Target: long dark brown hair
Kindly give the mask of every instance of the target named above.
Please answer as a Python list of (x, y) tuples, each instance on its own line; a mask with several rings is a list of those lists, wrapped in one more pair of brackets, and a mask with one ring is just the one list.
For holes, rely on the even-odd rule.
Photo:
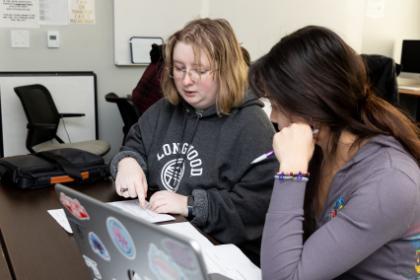
[[(375, 95), (368, 81), (367, 73), (361, 57), (336, 34), (327, 28), (316, 26), (307, 26), (281, 39), (269, 52), (254, 63), (250, 70), (250, 85), (256, 94), (262, 97), (267, 97), (285, 112), (302, 118), (308, 122), (329, 127), (332, 133), (330, 144), (331, 152), (335, 153), (341, 132), (346, 130), (357, 136), (356, 146), (364, 140), (379, 134), (390, 135), (397, 139), (419, 164), (420, 160), (420, 137), (419, 129), (408, 116), (381, 98)], [(311, 179), (307, 191), (314, 192), (318, 184), (319, 166), (321, 153), (317, 150), (310, 164)], [(313, 194), (305, 195), (305, 217), (308, 212), (309, 203)]]

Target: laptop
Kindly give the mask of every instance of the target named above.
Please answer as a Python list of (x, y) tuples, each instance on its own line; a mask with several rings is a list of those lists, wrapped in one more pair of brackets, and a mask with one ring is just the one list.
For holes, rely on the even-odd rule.
[(159, 226), (150, 223), (114, 207), (60, 184), (56, 184), (55, 189), (60, 202), (64, 209), (72, 229), (84, 262), (91, 273), (93, 279), (143, 280), (162, 279), (203, 279), (220, 280), (229, 278), (219, 274), (207, 274), (201, 251), (197, 242), (186, 238)]

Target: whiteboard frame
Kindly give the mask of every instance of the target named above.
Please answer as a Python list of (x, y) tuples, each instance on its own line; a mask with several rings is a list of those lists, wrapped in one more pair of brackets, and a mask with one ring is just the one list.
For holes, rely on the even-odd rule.
[(114, 56), (114, 65), (119, 66), (142, 67), (142, 64), (133, 64), (131, 60), (129, 39), (134, 36), (159, 37), (166, 39), (172, 34), (183, 27), (187, 22), (201, 17), (202, 5), (202, 1), (192, 0), (156, 0), (152, 1), (148, 0), (113, 0)]
[[(0, 157), (15, 155), (18, 149), (20, 154), (28, 154), (25, 143), (27, 134), (27, 119), (22, 106), (18, 98), (13, 89), (8, 88), (9, 83), (15, 86), (30, 84), (44, 84), (50, 91), (56, 105), (60, 113), (85, 113), (86, 117), (76, 118), (66, 118), (66, 127), (69, 132), (72, 142), (88, 140), (98, 139), (97, 86), (97, 78), (95, 73), (91, 71), (81, 71), (35, 72), (0, 72)], [(79, 100), (77, 104), (77, 96), (69, 89), (72, 94), (63, 102), (58, 99), (64, 100), (64, 95), (60, 96), (50, 89), (48, 83), (54, 83), (59, 82), (68, 77), (75, 79), (80, 78), (80, 81), (86, 84), (89, 88), (86, 92), (94, 96), (86, 96), (86, 100)], [(13, 112), (13, 128), (21, 139), (16, 139), (17, 144), (13, 147), (5, 147), (9, 141), (10, 135), (3, 135), (10, 130), (9, 124), (4, 125), (6, 111), (4, 106), (11, 106), (6, 109)], [(63, 132), (62, 120), (59, 125), (59, 131), (57, 132), (67, 143), (67, 137)], [(22, 79), (22, 83), (16, 84), (12, 79)], [(12, 105), (7, 101), (14, 95)], [(73, 102), (69, 102), (66, 100), (76, 100), (77, 105)], [(84, 106), (85, 110), (77, 109)], [(85, 93), (76, 92), (80, 95)], [(12, 138), (16, 138), (15, 134)], [(25, 79), (29, 80), (26, 83)]]
[(143, 65), (147, 65), (151, 63), (150, 52), (152, 48), (152, 44), (160, 45), (164, 43), (163, 37), (158, 37), (136, 36), (132, 36), (129, 40), (130, 48), (130, 52), (131, 62), (134, 64)]

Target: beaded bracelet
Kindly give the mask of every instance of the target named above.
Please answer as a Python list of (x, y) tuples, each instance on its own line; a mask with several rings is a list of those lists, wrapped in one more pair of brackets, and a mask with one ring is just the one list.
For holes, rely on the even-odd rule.
[(288, 180), (302, 182), (307, 182), (309, 179), (309, 173), (305, 173), (299, 172), (296, 174), (292, 172), (289, 173), (279, 172), (274, 177), (279, 180), (282, 181), (286, 181)]

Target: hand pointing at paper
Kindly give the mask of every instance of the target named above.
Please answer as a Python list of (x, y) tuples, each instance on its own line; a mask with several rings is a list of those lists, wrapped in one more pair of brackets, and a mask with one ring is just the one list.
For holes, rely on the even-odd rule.
[(117, 194), (126, 198), (133, 198), (138, 197), (139, 201), (141, 207), (145, 208), (145, 201), (147, 194), (148, 184), (144, 172), (140, 166), (135, 159), (128, 157), (121, 160), (118, 164), (118, 171), (115, 182), (115, 186)]

